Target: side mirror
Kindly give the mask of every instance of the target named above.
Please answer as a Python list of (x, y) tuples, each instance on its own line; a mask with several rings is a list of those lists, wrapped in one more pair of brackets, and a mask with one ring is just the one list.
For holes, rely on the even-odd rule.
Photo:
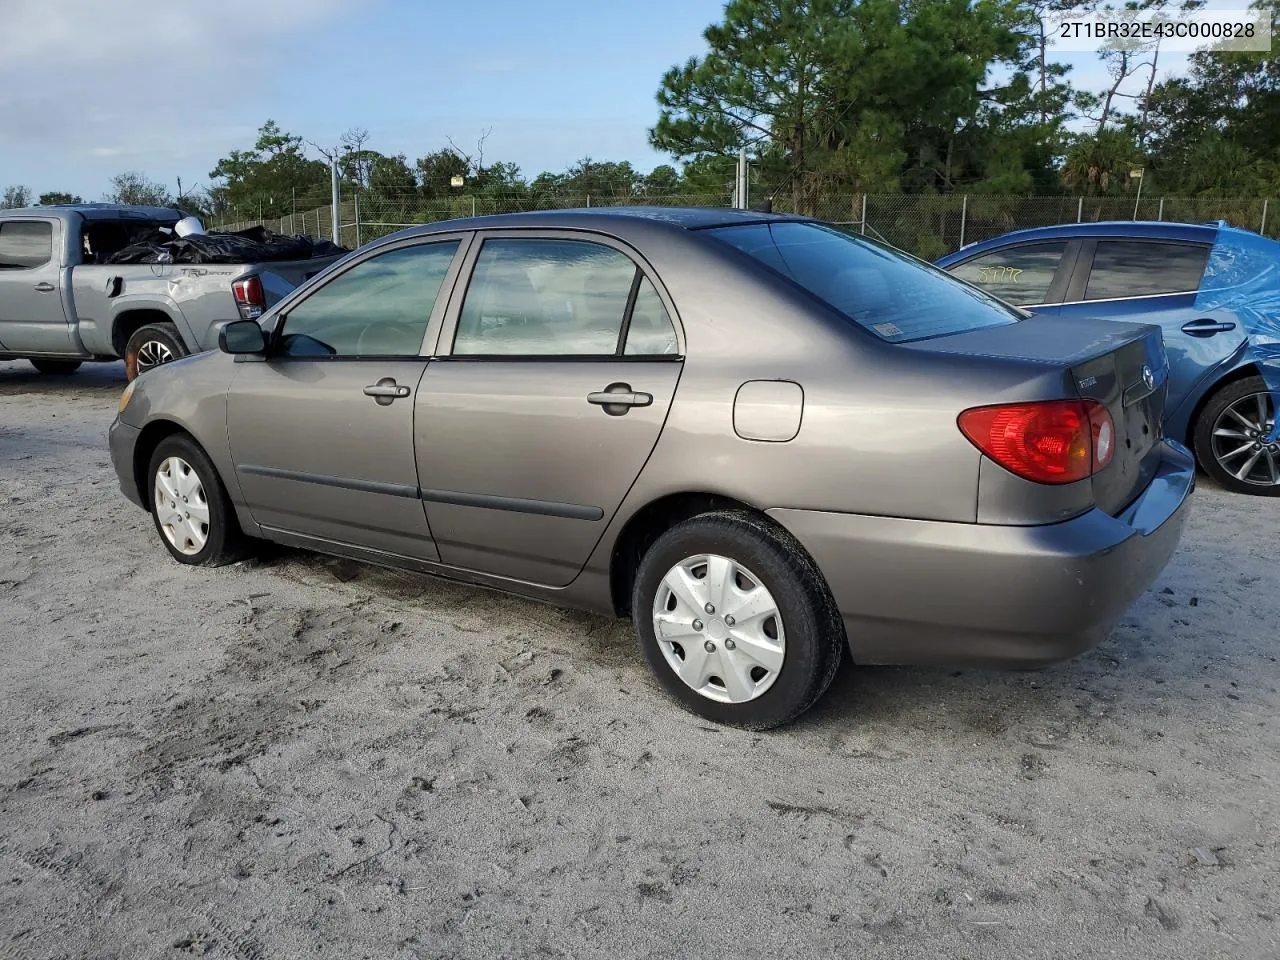
[(263, 331), (257, 322), (250, 320), (238, 320), (225, 324), (219, 331), (218, 344), (221, 351), (230, 354), (260, 354), (265, 351), (266, 339)]

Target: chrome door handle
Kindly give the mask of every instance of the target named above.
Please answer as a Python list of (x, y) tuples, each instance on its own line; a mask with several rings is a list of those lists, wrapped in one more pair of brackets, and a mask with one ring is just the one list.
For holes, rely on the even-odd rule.
[(54, 285), (48, 282), (42, 282), (35, 284), (34, 289), (38, 292), (46, 293), (48, 292), (52, 292), (56, 289)]
[(393, 378), (382, 378), (377, 383), (365, 386), (362, 392), (367, 396), (373, 397), (379, 405), (390, 405), (395, 399), (408, 397), (411, 391), (409, 387), (404, 385), (398, 385)]
[(620, 415), (626, 412), (628, 408), (648, 406), (652, 404), (654, 398), (651, 394), (632, 390), (629, 384), (623, 383), (614, 383), (609, 385), (602, 391), (589, 393), (587, 397), (587, 403), (604, 407), (606, 413), (613, 415)]
[(1181, 327), (1182, 332), (1192, 336), (1206, 337), (1221, 332), (1226, 332), (1235, 329), (1235, 322), (1217, 321), (1207, 318), (1203, 318), (1188, 322)]

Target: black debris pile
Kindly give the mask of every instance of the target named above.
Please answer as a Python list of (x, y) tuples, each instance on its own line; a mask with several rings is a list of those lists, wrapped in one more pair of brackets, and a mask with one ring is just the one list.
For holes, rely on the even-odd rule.
[(184, 238), (158, 230), (113, 254), (107, 261), (114, 264), (174, 263), (187, 264), (251, 263), (308, 259), (346, 253), (348, 249), (323, 239), (314, 239), (300, 235), (291, 236), (279, 235), (259, 226), (236, 232), (213, 232), (190, 235)]

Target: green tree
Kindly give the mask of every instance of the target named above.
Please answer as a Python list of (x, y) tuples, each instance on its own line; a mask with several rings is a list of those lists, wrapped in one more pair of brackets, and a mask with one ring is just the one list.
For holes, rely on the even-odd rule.
[[(425, 197), (435, 199), (445, 198), (454, 193), (461, 193), (467, 189), (466, 180), (471, 171), (468, 162), (462, 155), (452, 148), (442, 148), (416, 160), (415, 165), (419, 187)], [(451, 187), (452, 177), (464, 177), (464, 187), (460, 189)]]
[(144, 173), (137, 171), (126, 171), (111, 178), (111, 189), (103, 198), (108, 202), (132, 205), (157, 206), (171, 206), (173, 201), (165, 185), (149, 179)]
[(28, 187), (21, 185), (10, 185), (5, 188), (0, 199), (0, 209), (15, 209), (27, 207), (31, 204), (31, 192)]
[(253, 149), (235, 150), (220, 160), (208, 176), (216, 182), (210, 192), (214, 207), (223, 215), (258, 218), (281, 217), (301, 209), (330, 202), (330, 175), (326, 163), (306, 157), (302, 138), (284, 131), (273, 121), (269, 120), (261, 127)]
[(790, 189), (792, 205), (806, 209), (816, 188), (944, 190), (984, 177), (988, 164), (1005, 180), (1011, 153), (1018, 169), (1032, 168), (1031, 178), (1016, 176), (1022, 185), (1043, 176), (1047, 155), (1031, 147), (1056, 135), (1062, 120), (1050, 112), (1064, 97), (1061, 68), (1045, 63), (1042, 82), (1033, 86), (1028, 73), (1041, 73), (1037, 56), (1038, 22), (1020, 0), (730, 0), (722, 23), (706, 29), (707, 53), (667, 72), (657, 95), (661, 113), (650, 137), (653, 145), (691, 163), (715, 156), (729, 157), (745, 146), (775, 190)]
[(1188, 74), (1155, 85), (1148, 98), (1148, 136), (1153, 168), (1170, 188), (1185, 193), (1280, 190), (1277, 168), (1280, 163), (1280, 62), (1273, 54), (1280, 46), (1280, 5), (1272, 2), (1255, 4), (1253, 8), (1270, 12), (1273, 17), (1272, 52), (1200, 52), (1190, 58)]
[(38, 205), (43, 206), (73, 204), (79, 204), (84, 202), (79, 195), (74, 195), (70, 193), (57, 191), (53, 191), (40, 194), (38, 201)]

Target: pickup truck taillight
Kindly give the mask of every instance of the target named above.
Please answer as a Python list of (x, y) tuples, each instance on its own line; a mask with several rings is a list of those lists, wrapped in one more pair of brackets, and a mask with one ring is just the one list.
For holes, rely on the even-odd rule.
[(1064, 400), (988, 406), (969, 409), (959, 415), (958, 424), (965, 436), (985, 454), (1010, 472), (1033, 481), (1049, 484), (1069, 483), (1088, 478), (1111, 462), (1115, 445), (1114, 422), (1105, 407), (1093, 400)]
[(234, 281), (232, 287), (235, 301), (242, 319), (256, 319), (260, 317), (266, 307), (263, 287), (259, 276), (252, 276), (247, 278)]

